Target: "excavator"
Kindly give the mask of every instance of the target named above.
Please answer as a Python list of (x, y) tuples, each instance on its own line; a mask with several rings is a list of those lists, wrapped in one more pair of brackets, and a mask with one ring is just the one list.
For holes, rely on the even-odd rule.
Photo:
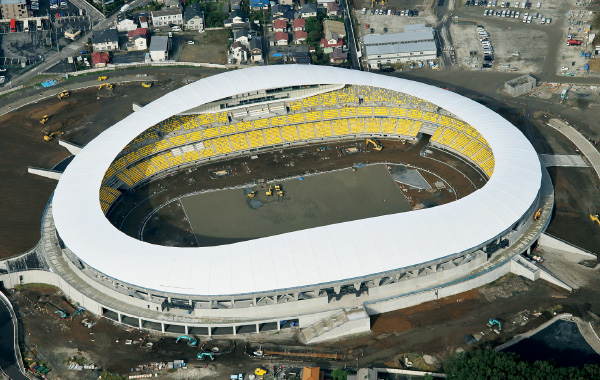
[(213, 353), (207, 352), (199, 352), (197, 355), (197, 359), (200, 360), (204, 360), (207, 358), (214, 362), (215, 359)]
[(491, 329), (492, 328), (497, 324), (498, 326), (498, 330), (501, 331), (501, 324), (497, 319), (493, 318), (488, 321), (488, 325)]
[(597, 223), (600, 227), (600, 222), (599, 215), (594, 215), (590, 214), (590, 219), (592, 223)]
[(52, 132), (44, 130), (45, 131), (41, 131), (44, 133), (43, 140), (47, 142), (51, 141), (53, 140), (55, 136), (64, 134), (64, 132), (60, 132), (56, 131)]
[(270, 185), (268, 190), (266, 191), (266, 195), (269, 196), (271, 196), (273, 193), (273, 187), (274, 186)]
[(534, 215), (534, 218), (532, 219), (537, 220), (541, 217), (541, 208), (539, 208)]
[(107, 80), (107, 76), (99, 76), (98, 78), (98, 82), (99, 81)]
[(367, 146), (369, 143), (373, 144), (375, 150), (377, 151), (381, 151), (383, 148), (383, 147), (377, 140), (373, 139), (367, 139), (366, 142)]
[(196, 346), (198, 342), (197, 339), (194, 338), (186, 335), (180, 335), (177, 339), (176, 343), (177, 343), (181, 340), (185, 340), (188, 342), (187, 345), (192, 347)]
[(267, 372), (268, 371), (262, 368), (256, 368), (254, 372), (255, 375), (258, 376), (264, 376)]
[(58, 99), (62, 100), (63, 99), (69, 97), (70, 93), (67, 91), (66, 90), (62, 91), (58, 96)]
[(40, 121), (41, 124), (45, 124), (48, 121), (49, 117), (48, 115), (44, 115)]
[(142, 86), (145, 88), (149, 88), (152, 87), (153, 83), (151, 82), (142, 82)]
[(105, 87), (109, 90), (111, 90), (113, 87), (113, 85), (109, 83), (103, 83), (105, 84), (101, 84), (98, 89), (100, 90)]
[(249, 193), (246, 195), (250, 198), (254, 198), (257, 195), (258, 191), (253, 191)]

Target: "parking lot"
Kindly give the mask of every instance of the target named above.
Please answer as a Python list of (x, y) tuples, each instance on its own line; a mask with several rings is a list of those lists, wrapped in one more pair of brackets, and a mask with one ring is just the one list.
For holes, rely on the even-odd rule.
[(389, 10), (394, 12), (394, 15), (386, 13), (382, 14), (371, 13), (371, 11), (381, 11), (379, 10), (367, 10), (365, 14), (361, 12), (357, 11), (356, 16), (361, 26), (359, 31), (361, 42), (363, 35), (371, 33), (375, 34), (392, 33), (399, 33), (404, 32), (404, 26), (412, 24), (428, 24), (433, 26), (437, 25), (437, 20), (435, 16), (431, 14), (430, 10), (418, 10), (418, 16), (411, 16), (402, 15), (406, 10), (398, 11), (390, 9)]

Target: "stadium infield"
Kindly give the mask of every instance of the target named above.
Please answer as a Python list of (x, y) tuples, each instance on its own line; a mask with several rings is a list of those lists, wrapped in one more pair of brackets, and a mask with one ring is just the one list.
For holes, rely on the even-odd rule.
[[(253, 198), (249, 198), (243, 188), (214, 191), (182, 197), (179, 202), (189, 220), (199, 246), (213, 246), (264, 237), (337, 223), (408, 211), (411, 207), (383, 164), (362, 167), (355, 172), (347, 169), (279, 181), (285, 194), (281, 198), (277, 194), (266, 196), (266, 185), (252, 187), (258, 194)], [(157, 213), (172, 213), (172, 209), (162, 208)], [(263, 204), (255, 209), (249, 203)]]

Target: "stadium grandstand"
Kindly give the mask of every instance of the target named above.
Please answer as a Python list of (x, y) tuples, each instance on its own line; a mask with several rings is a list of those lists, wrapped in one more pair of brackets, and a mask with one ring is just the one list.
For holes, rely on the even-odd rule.
[[(311, 343), (369, 330), (369, 316), (454, 294), (488, 283), (511, 271), (537, 277), (541, 275), (521, 259), (546, 228), (552, 211), (553, 190), (530, 142), (513, 126), (488, 108), (454, 93), (412, 81), (335, 68), (287, 65), (239, 70), (212, 76), (171, 92), (109, 128), (77, 154), (63, 174), (43, 219), (46, 256), (55, 275), (63, 278), (59, 285), (74, 299), (92, 312), (131, 326), (172, 334), (229, 335), (274, 331), (295, 326), (302, 341)], [(176, 173), (213, 163), (314, 144), (371, 139), (402, 141), (412, 145), (428, 137), (428, 146), (458, 158), (477, 171), (486, 182), (479, 190), (442, 206), (321, 226), (224, 245), (186, 248), (150, 244), (120, 232), (106, 217), (119, 201), (138, 188)]]

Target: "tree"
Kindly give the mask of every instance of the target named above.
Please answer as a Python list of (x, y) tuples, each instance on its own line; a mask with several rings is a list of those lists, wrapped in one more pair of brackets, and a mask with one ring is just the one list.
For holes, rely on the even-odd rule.
[(333, 380), (347, 380), (347, 375), (349, 374), (345, 371), (341, 369), (334, 369), (336, 370), (332, 371), (332, 376)]
[(227, 15), (226, 15), (220, 11), (216, 10), (215, 11), (211, 11), (206, 18), (206, 21), (207, 27), (219, 27), (223, 26), (223, 22), (227, 17)]

